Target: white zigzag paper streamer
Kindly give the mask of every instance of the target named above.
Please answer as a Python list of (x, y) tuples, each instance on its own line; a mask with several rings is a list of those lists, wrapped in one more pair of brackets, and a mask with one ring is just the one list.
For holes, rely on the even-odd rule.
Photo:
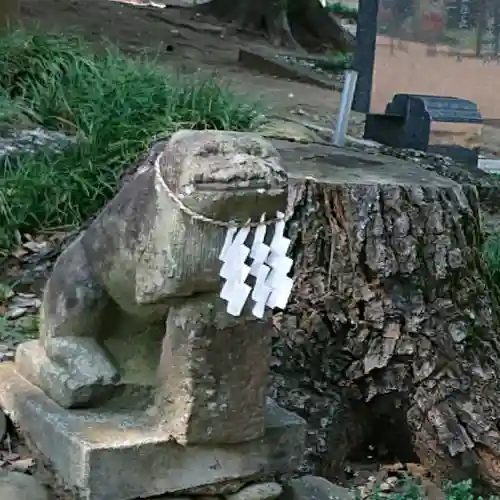
[[(274, 225), (273, 236), (269, 245), (265, 243), (268, 226), (264, 224), (257, 226), (253, 235), (253, 241), (250, 249), (245, 244), (250, 232), (249, 227), (238, 229), (229, 227), (219, 258), (223, 263), (219, 274), (225, 281), (220, 293), (220, 297), (227, 302), (227, 312), (234, 316), (240, 316), (249, 296), (254, 303), (251, 314), (259, 318), (263, 318), (266, 307), (284, 309), (288, 302), (293, 286), (294, 281), (288, 275), (293, 265), (293, 260), (286, 256), (291, 241), (284, 236), (285, 222), (283, 213), (277, 212), (278, 221)], [(253, 288), (246, 282), (250, 274), (254, 279)]]

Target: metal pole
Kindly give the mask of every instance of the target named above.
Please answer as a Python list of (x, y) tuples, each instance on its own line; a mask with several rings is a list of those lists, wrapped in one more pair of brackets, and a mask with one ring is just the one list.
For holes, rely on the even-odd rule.
[(337, 120), (334, 133), (333, 140), (334, 145), (338, 147), (344, 147), (349, 119), (352, 106), (358, 75), (357, 71), (351, 70), (346, 70), (344, 73), (344, 83)]

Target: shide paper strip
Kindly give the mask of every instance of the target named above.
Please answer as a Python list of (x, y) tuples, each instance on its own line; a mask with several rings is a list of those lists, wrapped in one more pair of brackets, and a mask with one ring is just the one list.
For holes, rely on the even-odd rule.
[[(259, 318), (263, 318), (266, 307), (284, 309), (290, 297), (294, 281), (288, 275), (293, 266), (293, 260), (286, 255), (291, 243), (290, 239), (284, 236), (285, 225), (284, 214), (278, 211), (271, 242), (268, 246), (265, 242), (269, 225), (264, 224), (264, 214), (261, 219), (262, 224), (255, 227), (251, 249), (245, 244), (250, 232), (250, 227), (236, 228), (228, 228), (223, 246), (219, 256), (222, 263), (219, 275), (226, 280), (220, 292), (220, 297), (227, 302), (227, 313), (236, 316), (240, 316), (250, 295), (253, 303), (252, 314)], [(253, 288), (246, 282), (250, 274), (254, 279)]]

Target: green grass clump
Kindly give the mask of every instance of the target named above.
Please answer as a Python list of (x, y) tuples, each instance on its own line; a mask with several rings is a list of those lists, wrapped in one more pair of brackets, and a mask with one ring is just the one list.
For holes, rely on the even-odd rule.
[(0, 126), (23, 118), (38, 126), (66, 133), (77, 138), (57, 154), (47, 149), (36, 153), (10, 154), (0, 160), (0, 247), (9, 247), (17, 243), (20, 234), (50, 227), (76, 226), (98, 211), (114, 193), (121, 174), (146, 148), (152, 137), (182, 128), (200, 129), (253, 130), (262, 120), (262, 110), (257, 104), (236, 95), (224, 84), (213, 77), (171, 75), (149, 60), (128, 58), (113, 47), (107, 46), (102, 54), (95, 55), (80, 38), (36, 32), (15, 31), (0, 38)]
[(0, 127), (8, 127), (19, 120), (22, 115), (22, 111), (17, 101), (11, 98), (9, 94), (0, 86)]
[[(426, 497), (422, 487), (414, 480), (409, 479), (404, 484), (400, 491), (387, 494), (388, 493), (383, 493), (379, 490), (375, 490), (368, 498), (368, 500), (425, 500)], [(449, 483), (444, 487), (443, 492), (446, 500), (499, 500), (497, 496), (482, 497), (474, 494), (472, 480), (467, 480), (456, 483)]]
[(500, 288), (500, 233), (493, 233), (487, 237), (483, 247), (483, 257), (485, 261), (487, 267), (491, 275), (493, 281), (496, 286)]

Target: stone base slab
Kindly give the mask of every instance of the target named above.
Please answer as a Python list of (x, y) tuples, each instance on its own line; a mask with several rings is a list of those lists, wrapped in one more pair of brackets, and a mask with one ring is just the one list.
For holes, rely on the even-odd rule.
[(61, 482), (85, 500), (127, 500), (183, 491), (229, 481), (289, 472), (299, 466), (303, 456), (306, 427), (303, 419), (268, 400), (265, 422), (266, 426), (265, 436), (261, 439), (235, 445), (219, 446), (180, 446), (164, 430), (150, 425), (140, 413), (87, 410), (66, 410), (56, 404), (39, 389), (17, 373), (12, 363), (0, 364), (0, 404), (29, 440), (50, 463)]

